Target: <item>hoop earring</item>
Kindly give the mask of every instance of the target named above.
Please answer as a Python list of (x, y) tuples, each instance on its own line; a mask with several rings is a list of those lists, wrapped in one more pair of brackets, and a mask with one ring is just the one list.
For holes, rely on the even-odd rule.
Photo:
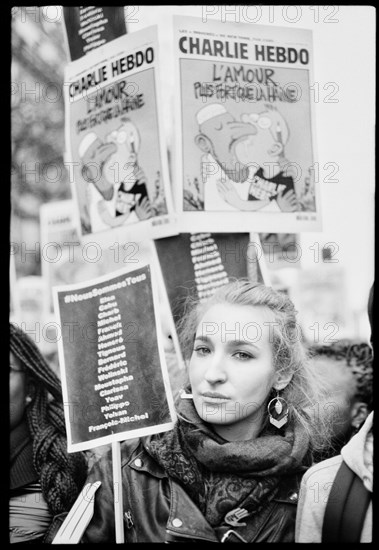
[(283, 426), (288, 422), (288, 404), (284, 398), (279, 397), (279, 392), (280, 391), (276, 390), (277, 394), (268, 404), (267, 408), (268, 410), (269, 420), (272, 425), (279, 429)]

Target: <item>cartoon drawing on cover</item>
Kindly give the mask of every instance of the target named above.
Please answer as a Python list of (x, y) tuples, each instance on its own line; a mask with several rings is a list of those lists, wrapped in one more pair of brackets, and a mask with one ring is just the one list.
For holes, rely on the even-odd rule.
[[(292, 211), (298, 208), (294, 188), (293, 176), (282, 173), (287, 162), (284, 156), (284, 147), (289, 135), (288, 128), (281, 114), (271, 107), (261, 113), (242, 114), (240, 121), (236, 120), (223, 104), (215, 103), (202, 108), (197, 114), (199, 133), (195, 138), (196, 145), (204, 152), (201, 161), (201, 169), (205, 210), (221, 211), (226, 210), (271, 210), (274, 202), (276, 211)], [(269, 165), (270, 174), (266, 173), (265, 163)]]
[(91, 232), (97, 232), (109, 228), (107, 221), (108, 217), (114, 216), (114, 187), (111, 181), (107, 179), (104, 173), (104, 166), (107, 161), (116, 150), (115, 144), (109, 143), (105, 143), (93, 132), (89, 132), (82, 140), (79, 146), (79, 154), (82, 164), (81, 171), (83, 179), (87, 182), (86, 197), (86, 203), (84, 207), (84, 216), (82, 216), (82, 224)]
[(115, 210), (115, 214), (116, 218), (127, 215), (127, 223), (131, 223), (143, 219), (148, 219), (153, 215), (147, 189), (147, 182), (146, 177), (138, 162), (138, 152), (140, 148), (141, 139), (137, 127), (130, 119), (123, 117), (121, 120), (122, 124), (116, 129), (106, 136), (106, 142), (116, 144), (116, 150), (108, 159), (104, 167), (104, 171), (108, 179), (113, 179), (114, 183), (117, 188)]

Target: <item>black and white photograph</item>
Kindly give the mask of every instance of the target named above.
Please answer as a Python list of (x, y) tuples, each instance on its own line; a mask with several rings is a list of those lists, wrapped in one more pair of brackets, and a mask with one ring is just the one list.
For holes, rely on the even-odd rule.
[(168, 5), (140, 4), (125, 6), (10, 6), (2, 10), (10, 36), (9, 351), (9, 492), (2, 491), (9, 510), (7, 543), (47, 544), (210, 543), (375, 543), (373, 512), (374, 458), (374, 364), (376, 52), (376, 5), (280, 5), (216, 4)]

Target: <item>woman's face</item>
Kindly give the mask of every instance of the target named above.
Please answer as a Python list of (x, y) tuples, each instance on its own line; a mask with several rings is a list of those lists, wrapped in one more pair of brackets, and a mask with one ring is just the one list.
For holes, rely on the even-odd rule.
[(22, 366), (18, 358), (10, 351), (10, 359), (9, 357), (10, 365), (10, 416), (11, 430), (20, 424), (24, 414), (27, 391), (26, 373), (23, 371)]
[(212, 425), (213, 430), (228, 441), (253, 439), (259, 432), (266, 414), (266, 406), (269, 393), (276, 381), (272, 351), (272, 328), (273, 316), (268, 308), (260, 306), (248, 306), (224, 303), (211, 306), (202, 317), (196, 331), (194, 347), (189, 366), (189, 375), (195, 407), (202, 420)]

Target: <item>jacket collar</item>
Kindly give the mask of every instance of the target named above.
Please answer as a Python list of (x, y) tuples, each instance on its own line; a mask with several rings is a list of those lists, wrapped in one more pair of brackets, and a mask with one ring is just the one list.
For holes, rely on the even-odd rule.
[(170, 512), (166, 527), (168, 535), (178, 536), (190, 539), (197, 539), (212, 542), (219, 542), (214, 530), (197, 507), (180, 485), (170, 478), (171, 502)]

